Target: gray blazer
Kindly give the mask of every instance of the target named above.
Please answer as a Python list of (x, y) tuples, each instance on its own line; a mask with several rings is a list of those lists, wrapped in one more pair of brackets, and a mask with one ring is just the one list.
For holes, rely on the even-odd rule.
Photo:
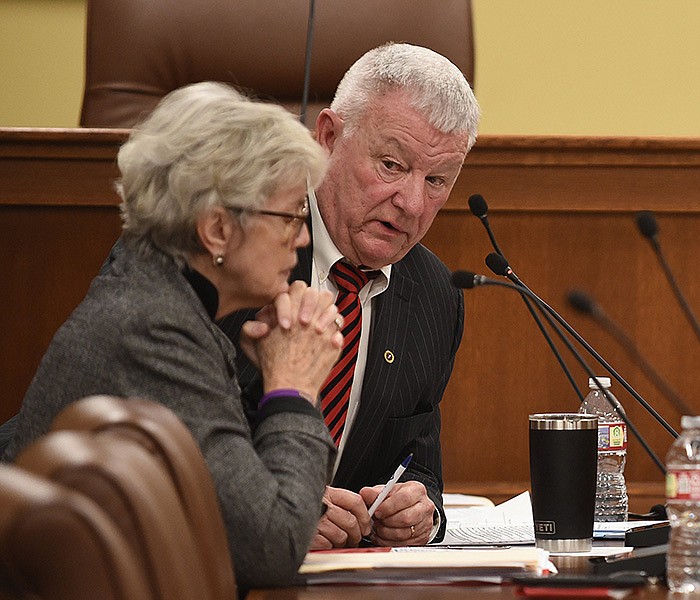
[(171, 259), (155, 251), (148, 260), (125, 246), (93, 282), (84, 300), (56, 333), (28, 390), (21, 409), (17, 432), (4, 457), (11, 460), (24, 446), (47, 431), (54, 416), (70, 402), (92, 394), (145, 397), (161, 402), (175, 412), (190, 429), (204, 454), (216, 486), (229, 539), (236, 576), (241, 587), (281, 585), (291, 582), (308, 548), (321, 513), (323, 488), (329, 481), (335, 450), (318, 410), (303, 400), (286, 399), (251, 426), (244, 415), (234, 365), (235, 351), (231, 343), (212, 320), (194, 290)]
[[(401, 260), (394, 264), (389, 288), (373, 300), (373, 312), (366, 366), (359, 410), (344, 450), (332, 485), (355, 491), (387, 481), (398, 465), (410, 452), (414, 456), (402, 479), (422, 482), (441, 515), (441, 527), (434, 541), (440, 541), (444, 535), (446, 521), (442, 505), (443, 484), (440, 439), (441, 422), (439, 405), (451, 374), (464, 329), (464, 308), (463, 293), (450, 284), (450, 270), (431, 252), (419, 243)], [(254, 419), (259, 392), (259, 373), (242, 353), (237, 358), (238, 377), (246, 399), (253, 403), (246, 407), (250, 420)], [(254, 311), (239, 311), (228, 316), (218, 324), (236, 344), (243, 323), (254, 316)], [(298, 264), (291, 278), (311, 282), (312, 246), (298, 249)], [(387, 360), (387, 351), (392, 353), (391, 359)]]

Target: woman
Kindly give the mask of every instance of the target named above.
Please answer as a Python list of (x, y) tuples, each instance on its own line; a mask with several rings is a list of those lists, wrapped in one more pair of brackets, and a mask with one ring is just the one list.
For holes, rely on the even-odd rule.
[[(47, 431), (54, 416), (69, 403), (92, 394), (147, 397), (164, 403), (184, 421), (198, 442), (213, 476), (228, 532), (237, 579), (241, 588), (289, 583), (303, 559), (321, 513), (321, 499), (336, 452), (315, 403), (320, 387), (340, 352), (342, 321), (330, 295), (310, 289), (303, 282), (287, 283), (299, 247), (308, 244), (306, 189), (319, 182), (325, 171), (325, 157), (307, 130), (281, 107), (251, 102), (224, 84), (199, 83), (168, 94), (142, 126), (135, 129), (118, 154), (123, 237), (102, 273), (94, 280), (84, 300), (55, 335), (24, 400), (16, 434), (4, 458), (12, 459), (25, 445)], [(234, 368), (235, 349), (213, 321), (232, 311), (270, 303), (244, 332), (246, 350), (263, 372), (264, 390), (259, 416), (252, 430), (244, 415)]]

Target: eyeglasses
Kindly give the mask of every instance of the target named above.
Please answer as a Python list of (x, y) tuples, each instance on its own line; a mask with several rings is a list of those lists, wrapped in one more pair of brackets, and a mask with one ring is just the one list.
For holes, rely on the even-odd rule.
[(300, 233), (309, 215), (309, 200), (307, 195), (300, 212), (296, 213), (249, 208), (245, 207), (231, 206), (226, 208), (232, 211), (236, 212), (284, 218), (287, 226), (291, 234), (293, 232), (293, 238), (296, 238)]

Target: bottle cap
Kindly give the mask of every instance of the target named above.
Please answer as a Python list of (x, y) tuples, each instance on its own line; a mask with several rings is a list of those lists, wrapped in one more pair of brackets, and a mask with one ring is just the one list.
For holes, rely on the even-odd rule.
[[(611, 379), (608, 377), (598, 377), (592, 378), (591, 376), (588, 383), (590, 389), (609, 388), (611, 387)], [(595, 383), (597, 378), (598, 384)]]
[(681, 425), (682, 429), (695, 429), (700, 428), (700, 416), (690, 416), (686, 415), (681, 418)]

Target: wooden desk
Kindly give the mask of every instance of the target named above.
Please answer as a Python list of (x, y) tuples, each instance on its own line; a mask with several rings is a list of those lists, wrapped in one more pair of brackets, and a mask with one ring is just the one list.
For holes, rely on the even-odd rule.
[[(498, 586), (399, 586), (324, 586), (267, 590), (253, 590), (247, 595), (247, 600), (410, 600), (500, 600), (511, 600), (522, 597), (516, 595), (513, 587), (508, 585)], [(628, 598), (632, 600), (657, 600), (675, 598), (664, 586), (647, 586)]]
[[(430, 586), (406, 585), (384, 586), (364, 585), (342, 586), (314, 586), (295, 588), (260, 590), (253, 590), (247, 595), (247, 600), (357, 600), (361, 599), (384, 600), (455, 600), (459, 599), (510, 600), (517, 597), (514, 587), (510, 584), (498, 585), (478, 585), (440, 585)], [(569, 573), (583, 574), (592, 572), (588, 557), (568, 557), (553, 557), (552, 560), (562, 574)], [(647, 585), (629, 598), (631, 599), (652, 600), (675, 598), (664, 585)]]

